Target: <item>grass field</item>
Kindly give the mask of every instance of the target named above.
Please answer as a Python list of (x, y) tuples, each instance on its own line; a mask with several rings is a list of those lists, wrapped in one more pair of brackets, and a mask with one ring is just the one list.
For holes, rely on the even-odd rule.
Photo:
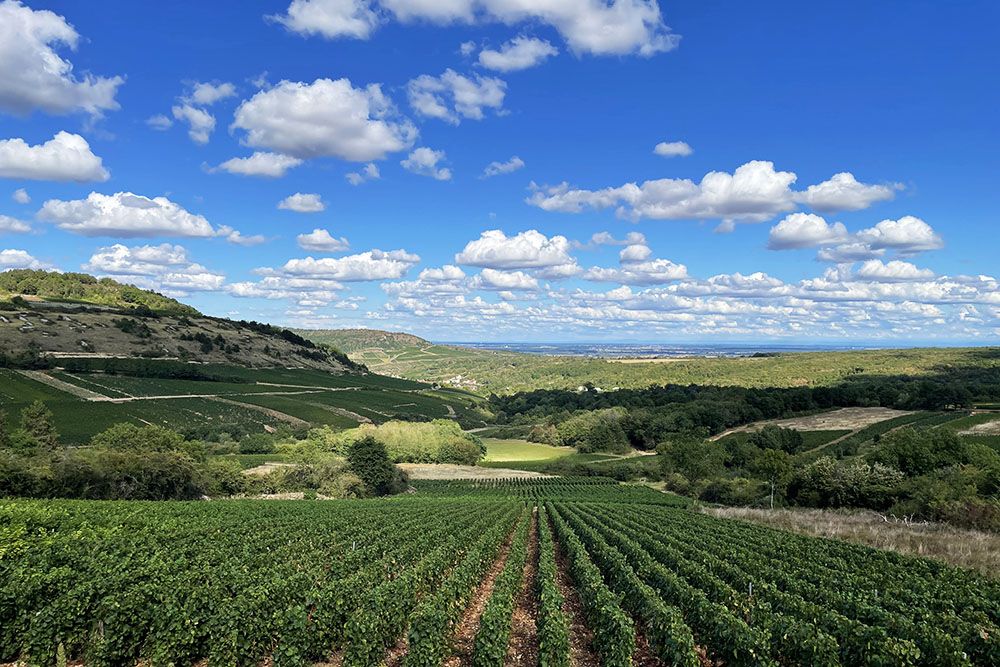
[(573, 454), (572, 448), (558, 447), (516, 439), (482, 438), (487, 447), (487, 455), (482, 462), (499, 464), (503, 462), (548, 461)]

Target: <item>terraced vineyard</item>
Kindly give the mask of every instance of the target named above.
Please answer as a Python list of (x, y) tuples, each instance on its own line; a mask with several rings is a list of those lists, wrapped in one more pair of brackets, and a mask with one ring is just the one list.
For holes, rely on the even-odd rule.
[(596, 479), (560, 478), (512, 482), (420, 484), (416, 494), (384, 500), (321, 502), (228, 501), (184, 503), (0, 501), (0, 660), (52, 664), (63, 658), (89, 665), (193, 665), (258, 665), (270, 659), (278, 667), (329, 662), (346, 665), (570, 665), (994, 665), (1000, 663), (1000, 585), (939, 563), (692, 513), (664, 494)]

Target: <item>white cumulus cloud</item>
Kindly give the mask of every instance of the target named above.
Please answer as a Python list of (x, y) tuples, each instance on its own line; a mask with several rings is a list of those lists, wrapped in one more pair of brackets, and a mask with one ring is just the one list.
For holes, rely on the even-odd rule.
[(297, 235), (297, 240), (298, 246), (308, 251), (321, 252), (341, 252), (349, 249), (349, 241), (344, 237), (334, 237), (327, 229), (317, 228), (310, 233)]
[(24, 250), (18, 249), (4, 249), (0, 251), (0, 270), (17, 269), (47, 269), (52, 267), (50, 265), (37, 259)]
[(31, 198), (27, 191), (23, 188), (18, 188), (12, 195), (12, 199), (19, 204), (27, 204), (31, 202)]
[(451, 169), (443, 167), (437, 165), (446, 158), (445, 151), (438, 151), (425, 147), (419, 147), (410, 153), (406, 159), (402, 160), (400, 164), (407, 170), (420, 175), (431, 177), (437, 180), (450, 180), (452, 176)]
[(934, 231), (932, 227), (921, 219), (913, 216), (904, 216), (897, 220), (886, 219), (878, 223), (874, 227), (863, 230), (857, 234), (858, 239), (876, 249), (891, 249), (896, 250), (903, 254), (909, 254), (942, 248), (944, 244), (940, 236)]
[(241, 158), (232, 158), (220, 164), (216, 169), (239, 175), (254, 176), (273, 178), (283, 177), (289, 170), (302, 164), (303, 160), (290, 156), (277, 153), (258, 151), (247, 157)]
[(74, 51), (80, 40), (79, 33), (61, 16), (49, 10), (33, 10), (17, 0), (0, 1), (0, 110), (19, 115), (26, 115), (37, 109), (53, 114), (65, 114), (77, 111), (82, 111), (96, 117), (105, 111), (118, 109), (119, 105), (115, 99), (118, 87), (125, 81), (120, 76), (104, 77), (87, 74), (79, 77), (74, 74), (72, 63), (60, 56), (56, 49), (62, 46)]
[(794, 213), (787, 216), (770, 230), (768, 247), (775, 250), (803, 248), (830, 245), (841, 243), (847, 239), (848, 235), (846, 228), (842, 223), (837, 222), (830, 224), (822, 217), (814, 214), (800, 213)]
[(5, 233), (26, 233), (32, 230), (29, 224), (23, 221), (13, 217), (1, 214), (0, 215), (0, 234)]
[(282, 268), (283, 273), (295, 276), (312, 276), (330, 280), (349, 282), (394, 279), (399, 279), (419, 260), (419, 256), (400, 250), (385, 252), (377, 250), (336, 258), (312, 258), (292, 259), (286, 262)]
[(154, 237), (212, 237), (217, 235), (217, 230), (201, 215), (193, 214), (165, 197), (150, 198), (128, 192), (119, 192), (112, 195), (91, 192), (86, 199), (68, 200), (51, 199), (45, 202), (38, 214), (39, 219), (54, 223), (63, 230), (87, 236)]
[(513, 156), (508, 160), (504, 162), (496, 161), (491, 162), (484, 170), (483, 177), (488, 178), (499, 175), (511, 173), (525, 167), (524, 161), (517, 156)]
[(654, 154), (664, 157), (685, 157), (693, 154), (693, 149), (686, 142), (680, 141), (675, 141), (671, 142), (660, 142), (654, 148)]
[(843, 172), (834, 175), (828, 180), (818, 184), (809, 186), (805, 191), (797, 195), (797, 199), (815, 210), (822, 212), (853, 211), (864, 209), (875, 203), (893, 199), (896, 191), (903, 188), (900, 184), (882, 185), (870, 185), (858, 182), (850, 172)]
[(346, 180), (353, 186), (358, 186), (365, 182), (379, 179), (381, 175), (379, 169), (375, 164), (370, 162), (357, 172), (351, 172), (345, 175)]
[(102, 159), (92, 152), (88, 143), (83, 137), (60, 130), (52, 139), (42, 144), (32, 146), (19, 137), (0, 141), (0, 177), (18, 179), (85, 182), (90, 181), (106, 181), (110, 175), (102, 164)]
[(576, 267), (576, 263), (569, 253), (571, 245), (568, 239), (563, 236), (548, 237), (536, 230), (530, 230), (508, 237), (500, 230), (489, 230), (482, 233), (480, 238), (469, 242), (462, 251), (455, 256), (455, 261), (460, 264), (497, 269), (556, 269), (560, 267)]
[(300, 213), (314, 213), (323, 211), (326, 207), (319, 194), (311, 193), (295, 193), (286, 197), (278, 203), (277, 208), (284, 210), (288, 210)]
[(367, 39), (379, 24), (379, 18), (368, 0), (293, 0), (284, 15), (277, 15), (269, 17), (281, 24), (291, 31), (306, 35), (316, 35), (330, 39), (344, 37)]
[(245, 130), (244, 144), (264, 148), (302, 159), (331, 156), (351, 161), (364, 162), (383, 158), (388, 154), (409, 148), (416, 139), (417, 131), (411, 122), (397, 117), (392, 103), (376, 83), (363, 88), (355, 88), (347, 78), (337, 80), (319, 79), (311, 83), (283, 81), (272, 88), (260, 91), (237, 108), (232, 128)]
[(549, 42), (541, 39), (518, 36), (503, 44), (498, 50), (485, 49), (480, 52), (478, 60), (480, 65), (489, 69), (505, 72), (527, 69), (540, 64), (550, 57), (558, 54), (558, 50)]
[(440, 76), (421, 75), (407, 83), (407, 88), (410, 105), (417, 114), (427, 117), (440, 119), (457, 126), (462, 118), (480, 120), (484, 118), (484, 109), (492, 109), (497, 112), (501, 111), (506, 92), (506, 83), (500, 79), (476, 75), (469, 77), (459, 74), (452, 69), (448, 69)]

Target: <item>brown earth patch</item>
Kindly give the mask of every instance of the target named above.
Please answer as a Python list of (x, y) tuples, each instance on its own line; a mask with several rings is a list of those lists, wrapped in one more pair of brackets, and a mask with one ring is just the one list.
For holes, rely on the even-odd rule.
[(571, 581), (568, 571), (568, 562), (558, 541), (553, 538), (553, 542), (557, 572), (557, 584), (564, 598), (564, 605), (563, 609), (569, 619), (570, 664), (576, 667), (597, 667), (600, 663), (593, 646), (594, 637), (592, 632), (586, 624), (584, 610), (580, 598)]
[(528, 539), (526, 560), (522, 578), (522, 585), (515, 602), (512, 618), (511, 634), (505, 665), (517, 667), (533, 667), (538, 664), (538, 645), (537, 628), (538, 602), (535, 590), (535, 584), (537, 577), (539, 547), (538, 542), (538, 510), (535, 506), (532, 513), (532, 523)]
[(443, 662), (444, 667), (465, 667), (472, 664), (475, 642), (482, 614), (492, 595), (497, 578), (502, 571), (509, 556), (513, 537), (517, 530), (516, 525), (502, 547), (497, 558), (478, 586), (456, 627), (452, 640), (453, 654)]

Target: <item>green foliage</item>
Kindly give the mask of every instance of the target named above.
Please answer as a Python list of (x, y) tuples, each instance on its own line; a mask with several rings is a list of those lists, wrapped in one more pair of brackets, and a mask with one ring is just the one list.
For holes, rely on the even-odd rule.
[(20, 417), (20, 429), (38, 448), (51, 450), (59, 446), (59, 436), (53, 423), (53, 413), (40, 401), (36, 400), (21, 410)]
[(480, 618), (479, 625), (475, 640), (472, 667), (504, 667), (511, 631), (511, 616), (513, 612), (515, 597), (521, 589), (527, 555), (527, 544), (529, 532), (532, 526), (533, 517), (522, 517), (509, 548), (507, 557), (502, 570), (495, 580), (493, 590)]
[(267, 434), (251, 434), (240, 439), (239, 450), (239, 454), (269, 454), (275, 452), (275, 446), (274, 437)]
[(78, 273), (62, 273), (38, 270), (20, 269), (7, 271), (0, 274), (0, 294), (31, 295), (47, 300), (97, 305), (128, 309), (144, 307), (148, 310), (163, 314), (198, 315), (198, 311), (175, 300), (151, 291), (120, 283), (110, 278), (98, 279), (90, 275)]
[(773, 425), (766, 425), (762, 429), (751, 434), (747, 440), (748, 444), (763, 449), (776, 450), (791, 454), (799, 452), (803, 449), (804, 441), (803, 437), (798, 430), (778, 427)]
[(916, 430), (912, 428), (902, 428), (892, 432), (880, 439), (874, 449), (868, 453), (867, 458), (871, 462), (893, 467), (911, 476), (921, 475), (946, 466), (967, 463), (969, 456), (967, 444), (954, 432), (939, 429), (925, 430)]
[(679, 472), (690, 480), (698, 480), (718, 475), (723, 472), (726, 459), (726, 450), (716, 443), (706, 441), (699, 434), (676, 434), (661, 444), (658, 449), (664, 473)]
[(397, 493), (406, 488), (406, 480), (402, 473), (391, 461), (384, 444), (372, 436), (368, 435), (352, 443), (348, 448), (346, 455), (348, 466), (364, 483), (372, 495), (382, 496)]
[(537, 628), (540, 667), (569, 667), (570, 649), (569, 617), (564, 610), (565, 600), (557, 582), (558, 570), (555, 558), (555, 548), (545, 507), (541, 505), (538, 509), (538, 531), (539, 549), (536, 594), (538, 601)]
[(391, 459), (396, 462), (445, 463), (473, 465), (485, 455), (485, 446), (480, 439), (471, 434), (463, 432), (460, 426), (451, 420), (436, 420), (429, 422), (408, 422), (392, 421), (379, 425), (363, 425), (358, 428), (340, 432), (327, 428), (312, 429), (304, 446), (312, 446), (320, 450), (344, 454), (352, 443), (367, 437), (372, 437), (383, 443)]
[(629, 450), (629, 443), (622, 426), (622, 421), (627, 413), (621, 409), (607, 409), (582, 412), (571, 417), (556, 426), (560, 444), (577, 448), (580, 452), (600, 452), (623, 453)]
[(153, 451), (164, 452), (182, 450), (184, 440), (181, 435), (164, 427), (153, 425), (138, 425), (130, 423), (119, 423), (91, 438), (91, 447), (122, 451)]
[(877, 509), (886, 509), (893, 503), (900, 491), (900, 487), (906, 476), (897, 469), (878, 463), (869, 464), (859, 461), (837, 461), (829, 457), (823, 457), (797, 471), (790, 485), (789, 496), (796, 503), (818, 507), (867, 507)]

